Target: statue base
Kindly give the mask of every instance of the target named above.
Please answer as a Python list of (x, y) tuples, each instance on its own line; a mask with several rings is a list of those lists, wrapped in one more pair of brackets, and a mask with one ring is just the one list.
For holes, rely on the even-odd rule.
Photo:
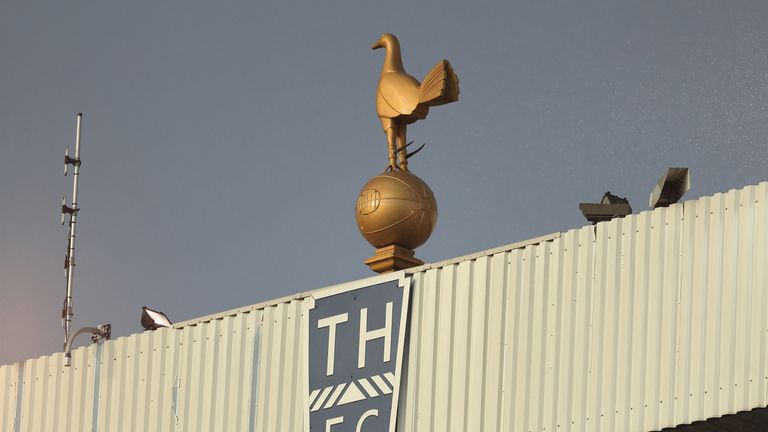
[(425, 264), (414, 256), (415, 252), (413, 250), (397, 245), (390, 245), (376, 249), (375, 255), (363, 262), (367, 265), (375, 272), (380, 273), (386, 273), (417, 266)]

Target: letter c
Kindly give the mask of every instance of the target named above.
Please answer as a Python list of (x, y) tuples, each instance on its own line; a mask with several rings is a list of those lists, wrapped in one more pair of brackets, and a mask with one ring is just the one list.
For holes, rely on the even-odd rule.
[(378, 410), (377, 409), (373, 409), (366, 411), (360, 418), (356, 427), (356, 432), (361, 432), (363, 424), (368, 417), (375, 416), (373, 417), (378, 417)]

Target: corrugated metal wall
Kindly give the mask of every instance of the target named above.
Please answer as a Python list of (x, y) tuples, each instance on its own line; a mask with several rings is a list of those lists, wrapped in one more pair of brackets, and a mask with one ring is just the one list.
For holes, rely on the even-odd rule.
[(406, 398), (401, 408), (400, 429), (410, 431), (646, 431), (768, 405), (768, 196), (768, 183), (750, 187), (567, 232), (557, 240), (416, 273), (412, 304)]
[(259, 352), (259, 334), (262, 311), (255, 311), (180, 329), (165, 329), (142, 333), (73, 351), (73, 366), (65, 369), (61, 353), (0, 368), (0, 431), (182, 431), (248, 430), (249, 409), (255, 394), (251, 373)]
[[(427, 266), (415, 272), (399, 420), (399, 431), (646, 431), (768, 405), (768, 183), (566, 232), (554, 240), (455, 262)], [(215, 431), (301, 431), (303, 418), (305, 335), (302, 300), (296, 300), (215, 316), (176, 328), (147, 332), (75, 351), (73, 368), (63, 369), (61, 354), (0, 367), (0, 431)]]

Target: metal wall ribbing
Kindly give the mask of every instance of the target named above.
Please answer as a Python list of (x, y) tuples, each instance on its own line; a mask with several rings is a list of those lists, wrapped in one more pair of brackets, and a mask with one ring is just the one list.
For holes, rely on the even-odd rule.
[(415, 273), (405, 395), (400, 412), (400, 430), (415, 431), (617, 431), (646, 431), (768, 405), (768, 276), (768, 183), (761, 184), (564, 233), (560, 239)]
[(0, 367), (0, 431), (10, 431), (14, 430), (14, 424), (16, 415), (18, 384), (18, 375), (21, 368), (22, 362), (11, 365)]
[[(61, 353), (0, 368), (0, 431), (169, 431), (256, 430), (249, 422), (251, 406), (256, 397), (255, 377), (251, 378), (261, 347), (260, 333), (262, 311), (253, 311), (178, 329), (165, 329), (137, 334), (73, 351), (73, 365), (68, 368), (63, 367), (63, 357)], [(17, 393), (21, 396), (21, 403), (17, 403)]]
[(264, 309), (260, 363), (258, 370), (258, 400), (255, 412), (256, 431), (303, 431), (303, 407), (306, 396), (302, 393), (307, 387), (305, 370), (306, 366), (306, 350), (304, 341), (306, 336), (305, 308), (302, 301), (296, 300), (287, 303), (283, 303)]
[[(399, 419), (399, 431), (646, 431), (768, 405), (768, 183), (752, 186), (567, 232), (546, 242), (415, 268)], [(303, 428), (305, 329), (303, 300), (295, 298), (203, 318), (168, 329), (142, 333), (74, 351), (72, 368), (64, 368), (61, 353), (0, 367), (0, 431), (211, 431), (299, 431)]]

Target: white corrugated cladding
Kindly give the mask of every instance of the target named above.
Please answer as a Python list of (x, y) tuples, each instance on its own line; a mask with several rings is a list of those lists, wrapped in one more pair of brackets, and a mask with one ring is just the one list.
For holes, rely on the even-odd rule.
[[(399, 431), (646, 431), (768, 405), (768, 182), (564, 233), (525, 247), (513, 246), (415, 269), (399, 421)], [(289, 299), (235, 310), (180, 324), (173, 328), (138, 334), (74, 351), (72, 368), (63, 368), (61, 354), (0, 367), (0, 431), (299, 431), (303, 428), (305, 323), (303, 293)]]
[(556, 240), (440, 267), (416, 274), (412, 299), (407, 384), (400, 420), (401, 430), (436, 431), (646, 431), (768, 405), (768, 213), (768, 183), (750, 187), (567, 232)]
[[(17, 427), (12, 429), (10, 424), (4, 425), (7, 431), (149, 431), (178, 430), (244, 430), (238, 422), (247, 421), (251, 397), (251, 386), (242, 382), (251, 378), (261, 312), (255, 311), (180, 330), (166, 329), (143, 333), (74, 351), (72, 368), (64, 368), (62, 353), (10, 366), (24, 381), (18, 412)], [(10, 373), (11, 384), (18, 388), (18, 378)]]

